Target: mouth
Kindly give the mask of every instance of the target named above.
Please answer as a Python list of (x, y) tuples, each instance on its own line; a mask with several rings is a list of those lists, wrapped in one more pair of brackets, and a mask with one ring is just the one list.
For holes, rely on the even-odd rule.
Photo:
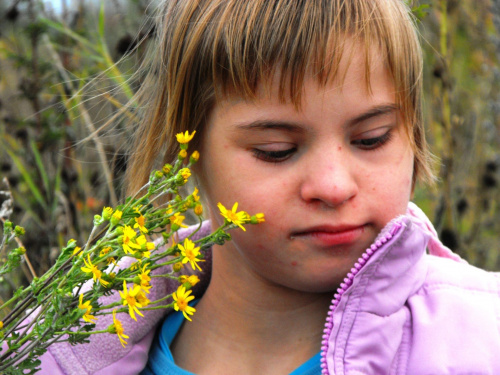
[(291, 233), (290, 239), (311, 242), (322, 247), (328, 247), (342, 245), (348, 245), (356, 242), (361, 238), (365, 230), (366, 225), (358, 225), (354, 226), (350, 225), (344, 225), (340, 226), (321, 226), (313, 227)]

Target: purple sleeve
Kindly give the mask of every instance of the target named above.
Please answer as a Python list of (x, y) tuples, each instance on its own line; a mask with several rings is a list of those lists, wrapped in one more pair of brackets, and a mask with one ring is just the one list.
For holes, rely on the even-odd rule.
[(42, 361), (41, 370), (42, 371), (37, 372), (37, 375), (64, 375), (64, 373), (57, 363), (50, 351), (46, 351), (41, 357), (38, 358)]

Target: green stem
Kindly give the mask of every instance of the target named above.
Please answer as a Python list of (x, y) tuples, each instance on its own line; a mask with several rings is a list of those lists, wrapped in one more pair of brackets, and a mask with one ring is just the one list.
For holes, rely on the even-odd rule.
[(163, 305), (151, 307), (147, 307), (139, 309), (142, 311), (145, 310), (156, 310), (169, 308), (173, 308), (173, 303), (172, 303), (168, 305)]
[(108, 333), (110, 332), (107, 330), (96, 330), (98, 331), (93, 331), (89, 332), (85, 331), (59, 331), (53, 333), (57, 335), (61, 335), (61, 336), (66, 334), (69, 335), (85, 335), (89, 336), (93, 334)]
[(7, 301), (2, 305), (0, 307), (0, 311), (7, 307), (13, 302), (19, 299), (21, 299), (26, 292), (30, 292), (31, 290), (31, 286), (28, 287), (22, 291), (22, 293), (18, 296), (14, 296)]

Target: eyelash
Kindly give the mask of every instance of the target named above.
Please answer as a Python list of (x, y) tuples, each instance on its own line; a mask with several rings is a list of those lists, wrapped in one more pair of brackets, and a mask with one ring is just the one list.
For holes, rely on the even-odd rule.
[(267, 162), (278, 163), (282, 162), (286, 160), (295, 152), (297, 148), (295, 147), (286, 150), (272, 151), (265, 151), (258, 149), (253, 149), (254, 156), (258, 159)]
[[(265, 162), (274, 163), (280, 163), (286, 161), (297, 149), (296, 147), (285, 150), (273, 151), (265, 151), (258, 149), (253, 149), (252, 152), (256, 158)], [(381, 136), (372, 138), (362, 139), (352, 141), (352, 144), (357, 146), (364, 150), (369, 151), (375, 150), (381, 147), (387, 143), (391, 139), (392, 135), (392, 131), (388, 131)]]
[(369, 151), (377, 149), (385, 144), (390, 140), (392, 136), (392, 132), (390, 130), (381, 136), (372, 138), (355, 140), (356, 141), (352, 141), (352, 145), (353, 144), (360, 147), (364, 150)]

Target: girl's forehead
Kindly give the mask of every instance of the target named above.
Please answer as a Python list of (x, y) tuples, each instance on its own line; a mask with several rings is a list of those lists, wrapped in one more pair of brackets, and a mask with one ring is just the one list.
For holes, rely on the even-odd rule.
[(305, 71), (304, 75), (298, 78), (291, 73), (284, 73), (282, 64), (277, 64), (258, 79), (254, 89), (250, 92), (240, 87), (228, 84), (220, 90), (221, 94), (216, 96), (215, 105), (224, 105), (233, 106), (242, 102), (253, 102), (265, 99), (273, 101), (278, 99), (282, 104), (293, 103), (300, 108), (306, 98), (307, 89), (326, 90), (334, 90), (342, 94), (344, 90), (364, 90), (371, 95), (373, 81), (383, 77), (393, 82), (393, 76), (384, 57), (379, 48), (373, 47), (366, 51), (363, 42), (347, 42), (344, 51), (336, 69), (336, 74), (332, 75), (325, 80), (319, 75), (314, 67), (318, 64), (316, 60), (307, 64), (309, 68)]

